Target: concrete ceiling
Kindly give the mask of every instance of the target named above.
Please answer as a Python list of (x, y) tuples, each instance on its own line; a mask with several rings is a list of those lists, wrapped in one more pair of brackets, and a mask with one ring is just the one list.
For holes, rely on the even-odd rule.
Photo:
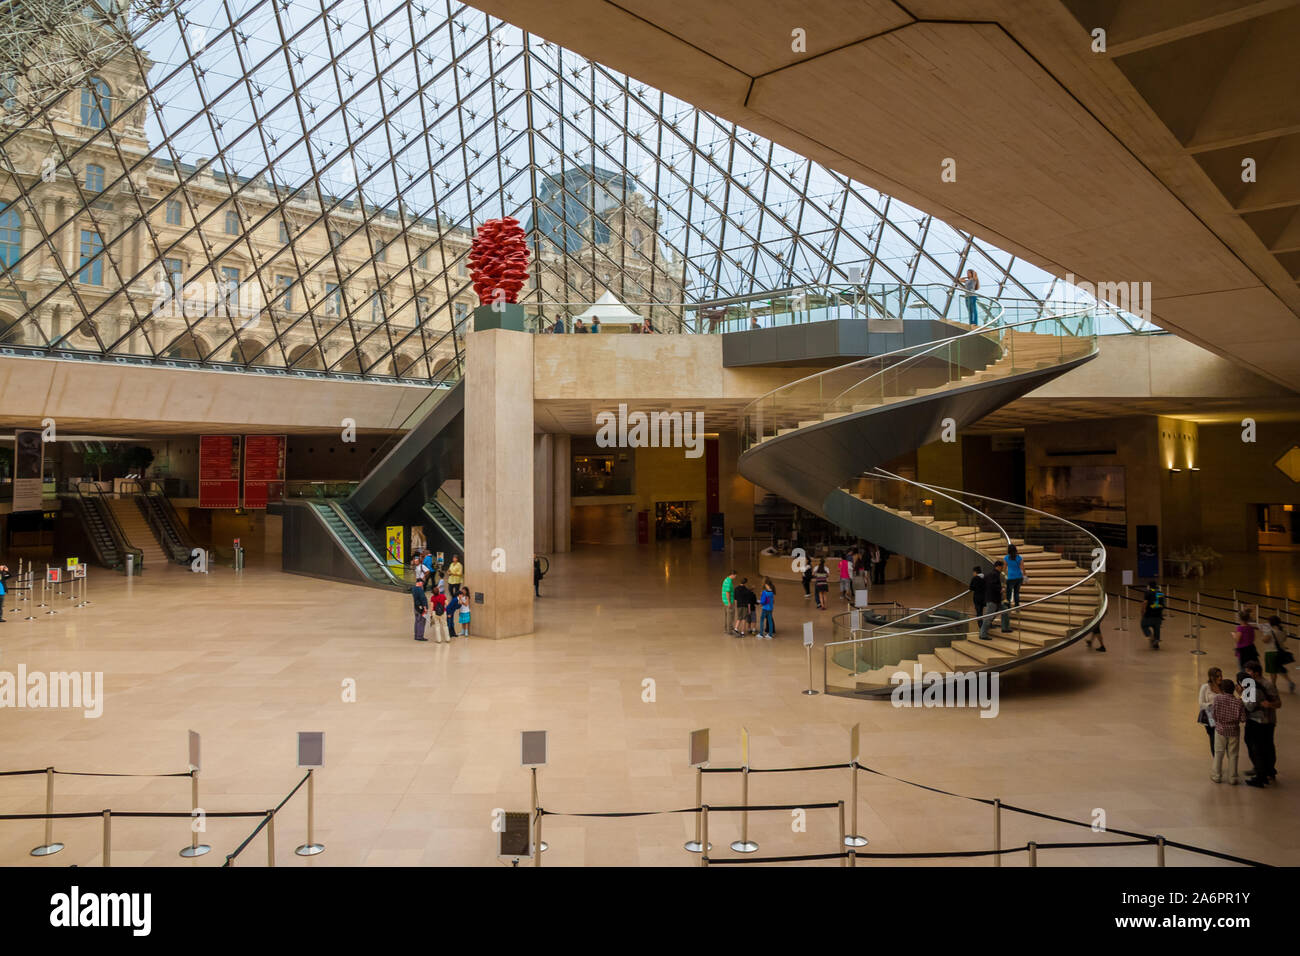
[[(1300, 379), (1300, 55), (1300, 0), (860, 0), (849, 5), (838, 0), (710, 0), (474, 0), (477, 7), (705, 108), (1008, 249), (1057, 274), (1096, 283), (1150, 283), (1150, 315), (1158, 324), (1294, 390)], [(1093, 52), (1093, 28), (1106, 30), (1106, 52)], [(1245, 159), (1255, 160), (1256, 183), (1240, 181)], [(946, 159), (955, 163), (955, 182), (941, 177)], [(795, 50), (800, 29), (807, 48)]]

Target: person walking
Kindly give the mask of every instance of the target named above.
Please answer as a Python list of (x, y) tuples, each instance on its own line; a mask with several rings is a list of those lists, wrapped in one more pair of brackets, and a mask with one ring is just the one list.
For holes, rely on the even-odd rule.
[(818, 609), (826, 610), (826, 596), (828, 589), (828, 583), (829, 573), (826, 567), (824, 558), (819, 558), (819, 562), (814, 574), (814, 589)]
[(1092, 649), (1093, 640), (1096, 639), (1098, 643), (1096, 650), (1099, 652), (1106, 652), (1107, 648), (1105, 647), (1100, 617), (1095, 622), (1085, 641), (1086, 645)]
[(1247, 608), (1242, 608), (1238, 614), (1239, 623), (1234, 630), (1235, 640), (1234, 651), (1240, 668), (1244, 669), (1247, 662), (1252, 660), (1259, 661), (1259, 656), (1255, 642), (1256, 628), (1252, 620), (1251, 611)]
[[(1000, 559), (995, 562), (993, 569), (985, 575), (985, 606), (986, 616), (981, 619), (979, 638), (983, 640), (992, 640), (988, 633), (996, 612), (1005, 608), (1003, 586), (1003, 561)], [(1004, 612), (1002, 619), (1002, 628), (1003, 632), (1010, 631), (1009, 616)]]
[(471, 619), (470, 602), (470, 593), (468, 587), (462, 587), (460, 594), (458, 612), (458, 620), (461, 630), (461, 636), (466, 637), (470, 637), (470, 623)]
[(839, 588), (842, 598), (850, 610), (852, 608), (851, 591), (851, 565), (849, 559), (849, 555), (846, 551), (841, 557), (838, 564), (838, 568)]
[(736, 571), (732, 569), (722, 583), (722, 597), (724, 633), (730, 633), (735, 630), (736, 612), (734, 593), (736, 581)]
[(985, 577), (981, 566), (974, 566), (972, 577), (967, 588), (971, 594), (975, 619), (979, 618), (983, 615), (986, 601), (985, 594)]
[(533, 580), (535, 597), (540, 597), (539, 585), (545, 574), (541, 571), (541, 560), (539, 555), (535, 555), (533, 567)]
[(774, 621), (773, 617), (774, 601), (774, 586), (771, 578), (765, 578), (763, 588), (760, 596), (761, 618), (759, 633), (759, 639), (771, 639), (774, 635)]
[(459, 592), (461, 585), (463, 581), (464, 569), (458, 554), (453, 554), (452, 561), (447, 570), (447, 582), (449, 590), (453, 592)]
[(1276, 759), (1275, 736), (1277, 712), (1281, 705), (1280, 696), (1273, 681), (1264, 676), (1259, 660), (1253, 660), (1245, 665), (1246, 680), (1244, 681), (1243, 702), (1247, 715), (1245, 727), (1245, 740), (1248, 753), (1253, 769), (1247, 772), (1247, 785), (1255, 787), (1265, 787), (1276, 780)]
[(869, 590), (869, 580), (867, 570), (860, 556), (855, 560), (852, 575), (852, 581), (853, 593), (851, 597), (850, 607), (856, 606), (857, 592)]
[(965, 297), (968, 312), (969, 324), (976, 327), (979, 323), (978, 316), (978, 300), (974, 293), (978, 291), (980, 287), (978, 276), (974, 269), (968, 269), (966, 276), (959, 281), (959, 285), (968, 293)]
[[(1285, 645), (1288, 639), (1281, 619), (1277, 614), (1269, 617), (1267, 632), (1264, 641), (1273, 643), (1275, 650), (1265, 652), (1265, 672), (1277, 683), (1279, 678), (1286, 680), (1289, 686), (1289, 693), (1295, 694), (1296, 682), (1290, 678), (1286, 665), (1294, 661), (1294, 656)], [(3, 584), (0, 582), (0, 602), (3, 595)], [(6, 572), (3, 577), (9, 577)]]
[(1161, 635), (1161, 628), (1163, 620), (1165, 596), (1155, 581), (1150, 581), (1143, 595), (1143, 606), (1140, 621), (1140, 627), (1143, 634), (1149, 639), (1150, 645), (1153, 650), (1159, 650)]
[(805, 600), (810, 599), (812, 595), (811, 589), (814, 570), (811, 562), (806, 558), (804, 558), (804, 569), (802, 573), (802, 582)]
[(417, 584), (411, 586), (410, 591), (413, 599), (414, 611), (414, 641), (428, 641), (424, 635), (428, 602), (423, 587)]
[(1006, 567), (1005, 583), (1006, 593), (1006, 602), (1009, 607), (1018, 607), (1020, 603), (1020, 590), (1025, 578), (1023, 566), (1023, 556), (1019, 555), (1015, 544), (1010, 544), (1003, 559)]
[(882, 555), (882, 551), (877, 544), (872, 543), (868, 549), (868, 554), (871, 571), (871, 580), (873, 585), (884, 584), (884, 568)]
[(1206, 682), (1201, 686), (1198, 697), (1198, 711), (1197, 722), (1206, 727), (1212, 759), (1215, 753), (1215, 734), (1212, 710), (1214, 698), (1221, 692), (1222, 672), (1219, 667), (1211, 667), (1207, 672)]
[(1246, 719), (1246, 713), (1241, 701), (1234, 692), (1236, 688), (1232, 680), (1222, 679), (1219, 693), (1214, 697), (1211, 710), (1215, 734), (1215, 745), (1211, 776), (1212, 782), (1223, 783), (1223, 764), (1226, 756), (1230, 773), (1230, 784), (1235, 785), (1240, 783), (1238, 768), (1241, 723)]

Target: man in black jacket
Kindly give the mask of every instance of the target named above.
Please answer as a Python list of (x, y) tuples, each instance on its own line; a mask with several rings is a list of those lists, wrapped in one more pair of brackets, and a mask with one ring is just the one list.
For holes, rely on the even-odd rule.
[(984, 592), (985, 588), (985, 580), (983, 572), (979, 566), (974, 566), (973, 575), (968, 587), (972, 597), (975, 618), (981, 617), (984, 612), (985, 602)]
[(428, 600), (423, 587), (417, 584), (411, 587), (414, 609), (414, 640), (419, 641), (428, 641), (424, 635), (426, 620), (425, 615), (428, 609)]
[(755, 622), (755, 614), (756, 596), (754, 591), (747, 586), (747, 578), (742, 578), (739, 584), (735, 587), (733, 598), (737, 609), (736, 621), (736, 636), (742, 636), (746, 633), (753, 633)]
[[(995, 562), (993, 570), (985, 575), (985, 596), (986, 610), (991, 609), (995, 611), (1006, 608), (1003, 602), (1003, 561), (999, 560)], [(992, 640), (988, 633), (993, 619), (992, 614), (980, 621), (980, 640)], [(1003, 632), (1010, 631), (1009, 615), (1004, 613), (1002, 617), (1002, 628)]]

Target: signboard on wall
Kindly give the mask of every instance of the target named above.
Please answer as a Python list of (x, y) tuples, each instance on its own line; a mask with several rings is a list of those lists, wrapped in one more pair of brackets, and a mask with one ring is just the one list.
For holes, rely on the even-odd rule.
[(385, 535), (386, 545), (386, 562), (389, 567), (401, 568), (405, 565), (404, 554), (404, 526), (387, 526)]
[(269, 502), (281, 502), (284, 496), (285, 464), (287, 440), (286, 436), (250, 435), (244, 437), (243, 502), (245, 508), (265, 508)]
[(238, 508), (240, 504), (241, 437), (233, 435), (204, 435), (199, 437), (199, 508)]
[(41, 430), (15, 430), (15, 474), (13, 492), (13, 512), (40, 510), (42, 506), (43, 492), (43, 456), (44, 446)]

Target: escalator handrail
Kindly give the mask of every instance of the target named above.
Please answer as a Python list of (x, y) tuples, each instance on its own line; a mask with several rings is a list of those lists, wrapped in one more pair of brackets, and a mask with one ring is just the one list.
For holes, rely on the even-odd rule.
[(364, 479), (381, 463), (407, 433), (436, 407), (456, 385), (461, 378), (458, 374), (455, 379), (448, 377), (432, 384), (427, 395), (408, 413), (393, 433), (387, 436), (374, 453), (369, 456), (362, 467), (360, 479)]
[[(119, 547), (123, 554), (130, 553), (135, 554), (135, 570), (142, 571), (144, 567), (144, 554), (142, 550), (132, 545), (121, 527), (103, 490), (95, 482), (77, 482), (77, 495), (84, 501), (96, 500), (103, 505), (101, 512), (115, 545)], [(89, 496), (83, 489), (88, 486), (92, 489)]]
[(464, 534), (463, 527), (455, 527), (453, 516), (447, 515), (452, 519), (453, 527), (444, 527), (444, 523), (440, 520), (435, 512), (431, 508), (435, 503), (427, 501), (422, 507), (422, 512), (451, 540), (463, 549), (464, 545)]
[(377, 555), (368, 539), (363, 535), (343, 509), (340, 503), (332, 498), (322, 502), (316, 503), (330, 509), (341, 521), (358, 542), (367, 554), (381, 570), (390, 583), (404, 587), (408, 586), (407, 582), (396, 577), (388, 566), (386, 562)]
[(464, 515), (463, 506), (440, 487), (434, 494), (434, 501), (452, 520), (463, 535), (464, 527)]

